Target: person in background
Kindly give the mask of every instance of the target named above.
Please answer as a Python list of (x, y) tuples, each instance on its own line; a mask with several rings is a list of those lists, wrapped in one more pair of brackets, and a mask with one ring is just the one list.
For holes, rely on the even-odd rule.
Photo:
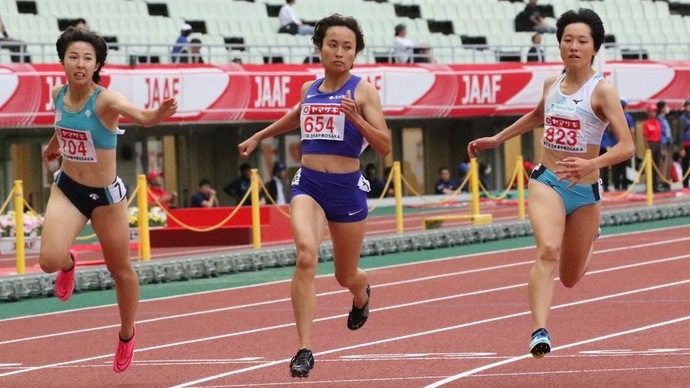
[(292, 32), (289, 28), (297, 27), (295, 33), (301, 35), (312, 35), (314, 32), (314, 27), (310, 25), (303, 23), (301, 19), (297, 16), (296, 7), (296, 0), (286, 0), (286, 4), (282, 6), (279, 12), (278, 18), (282, 29), (289, 29), (288, 32)]
[[(643, 133), (647, 149), (651, 150), (652, 159), (653, 163), (660, 167), (662, 161), (661, 145), (662, 135), (662, 131), (661, 124), (657, 117), (657, 104), (649, 104), (646, 109), (648, 117), (643, 123)], [(653, 191), (656, 192), (664, 191), (662, 187), (659, 184), (659, 179), (657, 174), (653, 170), (652, 174), (653, 180)]]
[(545, 62), (545, 55), (543, 47), (541, 44), (542, 42), (542, 33), (536, 33), (531, 37), (532, 45), (527, 52), (527, 56), (526, 58), (527, 62)]
[(673, 138), (670, 124), (668, 120), (668, 115), (670, 112), (670, 108), (666, 102), (662, 100), (657, 102), (657, 118), (661, 125), (661, 157), (660, 162), (657, 166), (662, 175), (662, 178), (659, 183), (662, 191), (670, 191), (670, 185), (668, 182), (671, 162), (671, 158), (673, 150)]
[[(90, 30), (69, 26), (56, 41), (58, 58), (64, 70), (65, 85), (54, 86), (51, 93), (55, 108), (55, 133), (44, 150), (43, 157), (49, 163), (62, 157), (60, 169), (55, 173), (45, 213), (38, 262), (45, 273), (57, 273), (54, 289), (56, 295), (63, 303), (69, 300), (74, 290), (77, 259), (77, 250), (70, 248), (89, 220), (98, 239), (106, 266), (114, 280), (120, 323), (117, 346), (112, 366), (114, 372), (124, 372), (130, 365), (133, 358), (136, 331), (135, 322), (139, 299), (139, 281), (130, 259), (127, 188), (117, 172), (117, 135), (123, 133), (117, 126), (122, 116), (132, 123), (150, 128), (176, 113), (178, 103), (172, 98), (163, 99), (157, 109), (141, 109), (130, 103), (123, 95), (100, 86), (100, 72), (107, 59), (107, 44), (101, 36)], [(43, 349), (49, 353), (54, 353), (56, 360), (62, 360), (77, 347), (90, 347), (88, 343), (75, 343), (70, 345)], [(48, 324), (55, 326), (60, 322), (53, 318)]]
[(370, 190), (367, 194), (367, 198), (371, 198), (376, 199), (380, 198), (383, 192), (385, 186), (385, 182), (378, 178), (376, 166), (372, 163), (368, 163), (365, 168), (364, 178), (368, 180), (370, 186)]
[[(359, 260), (365, 234), (368, 211), (366, 196), (369, 186), (361, 171), (361, 154), (368, 145), (384, 156), (391, 152), (391, 137), (385, 119), (379, 95), (373, 84), (350, 72), (358, 55), (365, 47), (364, 36), (358, 21), (351, 17), (334, 14), (321, 19), (316, 25), (312, 43), (320, 51), (324, 77), (305, 82), (301, 89), (301, 102), (281, 118), (237, 145), (240, 156), (247, 158), (263, 140), (301, 127), (301, 167), (296, 173), (291, 186), (291, 221), (296, 249), (296, 263), (291, 285), (291, 297), (297, 332), (299, 349), (289, 364), (291, 377), (307, 377), (314, 366), (311, 338), (313, 322), (316, 311), (316, 291), (315, 278), (318, 266), (318, 250), (328, 228), (332, 242), (335, 277), (339, 285), (349, 290), (354, 299), (346, 323), (349, 330), (359, 330), (368, 321), (371, 290), (366, 272), (359, 268)], [(318, 126), (328, 122), (332, 123), (332, 130), (317, 131)]]
[(187, 47), (183, 48), (179, 56), (179, 63), (188, 63), (203, 64), (204, 62), (203, 58), (201, 55), (201, 47), (202, 41), (198, 38), (194, 38), (189, 41)]
[(547, 24), (544, 19), (537, 5), (537, 0), (530, 0), (523, 11), (527, 17), (530, 26), (533, 31), (541, 33), (554, 33), (557, 31), (556, 27)]
[(269, 194), (273, 199), (277, 205), (284, 205), (287, 203), (286, 198), (285, 187), (284, 182), (286, 167), (284, 163), (280, 162), (275, 162), (272, 169), (272, 176), (270, 181), (266, 184), (266, 188)]
[[(223, 189), (224, 192), (232, 197), (236, 199), (236, 204), (239, 204), (251, 186), (251, 165), (248, 163), (242, 163), (240, 166), (240, 175), (235, 179), (226, 185)], [(251, 206), (252, 202), (250, 194), (245, 201), (243, 206)], [(259, 192), (260, 200), (260, 204), (265, 204), (265, 199), (262, 191)]]
[(0, 14), (0, 48), (6, 49), (14, 53), (10, 57), (11, 62), (16, 63), (30, 63), (31, 61), (27, 51), (26, 45), (21, 41), (14, 38), (9, 35), (4, 24), (2, 20), (2, 16)]
[(407, 36), (407, 26), (401, 23), (395, 26), (394, 34), (393, 47), (393, 58), (395, 63), (404, 64), (410, 63), (412, 56), (414, 47), (414, 43)]
[(211, 181), (206, 178), (202, 178), (198, 184), (197, 192), (193, 194), (190, 200), (190, 207), (201, 207), (205, 208), (216, 207), (219, 205), (215, 190), (212, 188)]
[[(628, 160), (634, 155), (634, 144), (628, 128), (618, 94), (613, 85), (591, 66), (604, 41), (605, 31), (601, 18), (591, 9), (581, 8), (563, 13), (558, 19), (556, 35), (564, 70), (545, 79), (542, 96), (534, 109), (494, 136), (479, 138), (468, 143), (468, 156), (473, 157), (482, 150), (496, 148), (507, 141), (543, 125), (540, 162), (531, 174), (528, 189), (529, 204), (528, 210), (536, 244), (536, 260), (529, 273), (528, 292), (532, 323), (532, 334), (528, 348), (533, 357), (541, 358), (551, 351), (551, 339), (546, 325), (554, 293), (554, 279), (557, 275), (561, 283), (568, 288), (576, 286), (585, 275), (591, 263), (594, 243), (600, 233), (602, 184), (599, 176), (600, 168)], [(619, 142), (600, 156), (600, 143), (607, 124)]]
[(147, 200), (149, 207), (158, 206), (158, 202), (166, 209), (176, 207), (177, 196), (177, 192), (169, 192), (165, 189), (163, 177), (164, 173), (160, 171), (152, 171), (147, 174), (147, 180), (149, 183), (149, 188), (147, 196)]
[(444, 194), (446, 195), (451, 194), (457, 189), (458, 185), (451, 180), (451, 174), (449, 168), (445, 167), (441, 167), (438, 171), (438, 179), (434, 184), (435, 194)]
[[(686, 172), (690, 169), (690, 100), (686, 100), (684, 104), (684, 109), (679, 118), (679, 133), (682, 137), (682, 142), (681, 140), (682, 147), (680, 151), (682, 158), (682, 170)], [(683, 186), (686, 188), (690, 188), (690, 175), (684, 177), (683, 182)]]
[[(631, 165), (631, 161), (629, 160), (613, 165), (611, 168), (612, 181), (615, 190), (627, 190), (631, 181), (628, 180), (626, 171), (627, 167)], [(626, 122), (630, 131), (631, 135), (634, 139), (635, 123), (633, 116), (627, 111), (627, 100), (621, 97), (621, 105), (624, 111)], [(632, 159), (634, 162), (634, 157)]]
[(186, 23), (181, 26), (180, 33), (172, 49), (171, 54), (171, 63), (180, 63), (180, 60), (183, 50), (188, 50), (189, 38), (193, 31), (192, 26)]

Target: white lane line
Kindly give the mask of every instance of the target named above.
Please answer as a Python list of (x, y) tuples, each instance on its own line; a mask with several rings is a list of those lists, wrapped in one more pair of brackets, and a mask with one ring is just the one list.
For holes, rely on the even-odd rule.
[[(156, 322), (190, 317), (200, 315), (223, 312), (246, 308), (270, 305), (271, 304), (289, 302), (290, 298), (283, 298), (274, 300), (193, 312), (137, 321), (137, 325)], [(508, 264), (454, 272), (381, 284), (377, 284), (375, 288), (380, 288), (438, 279), (451, 276), (457, 276), (475, 273), (509, 268), (517, 266), (529, 265), (534, 262), (530, 260), (522, 262)], [(407, 307), (434, 302), (444, 301), (463, 297), (472, 296), (524, 287), (528, 283), (521, 283), (512, 285), (452, 295), (378, 308), (370, 311), (382, 311)], [(55, 333), (29, 337), (18, 338), (10, 340), (0, 341), (0, 346), (10, 344), (67, 335), (78, 334), (102, 330), (116, 328), (120, 326), (119, 324), (108, 325), (84, 329), (66, 331)], [(668, 258), (592, 271), (590, 271), (585, 275), (591, 275), (649, 265), (657, 264), (690, 258), (690, 254)], [(347, 292), (346, 289), (316, 294), (318, 296), (327, 296)], [(636, 248), (636, 246), (624, 248), (614, 248), (595, 252), (603, 253)], [(341, 318), (343, 314), (316, 319), (315, 322)], [(690, 240), (689, 236), (679, 240)], [(281, 324), (278, 328), (284, 328)]]
[[(690, 315), (666, 321), (610, 334), (564, 345), (552, 348), (552, 351), (556, 351), (578, 346), (605, 340), (613, 338), (669, 325), (690, 320)], [(524, 355), (497, 362), (454, 375), (447, 378), (426, 386), (425, 388), (435, 388), (458, 380), (462, 378), (470, 376), (489, 369), (515, 362), (532, 357), (531, 354)]]
[[(527, 315), (531, 313), (528, 310), (523, 312), (515, 313), (452, 326), (395, 337), (349, 346), (314, 353), (315, 356), (328, 354), (377, 345), (454, 330)], [(639, 293), (686, 284), (690, 284), (690, 279), (682, 281), (658, 285), (650, 287), (602, 296), (594, 298), (553, 306), (552, 309), (569, 307)], [(171, 388), (179, 388), (192, 386), (225, 377), (244, 373), (289, 362), (290, 358), (279, 360), (219, 374), (180, 384)], [(593, 339), (579, 342), (554, 348), (553, 350), (558, 350), (604, 339), (611, 338), (617, 335), (610, 335)], [(528, 354), (524, 356), (512, 358), (504, 361), (491, 364), (496, 366), (530, 357), (532, 356)], [(631, 330), (622, 333), (630, 333), (643, 330), (653, 326), (658, 326), (661, 324), (656, 324), (648, 327)], [(668, 322), (682, 321), (690, 318), (689, 316)], [(478, 372), (485, 369), (477, 368), (478, 369), (474, 370)]]

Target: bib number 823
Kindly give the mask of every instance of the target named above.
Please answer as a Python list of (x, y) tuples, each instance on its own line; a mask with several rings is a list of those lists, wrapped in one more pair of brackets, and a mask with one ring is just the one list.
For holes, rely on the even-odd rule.
[(544, 138), (550, 143), (561, 145), (574, 146), (577, 144), (577, 132), (572, 130), (566, 130), (562, 128), (550, 127), (546, 127)]

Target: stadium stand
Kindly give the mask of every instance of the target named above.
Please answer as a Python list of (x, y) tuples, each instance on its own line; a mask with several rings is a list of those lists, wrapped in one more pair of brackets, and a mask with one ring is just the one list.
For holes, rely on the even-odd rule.
[[(182, 24), (188, 23), (195, 27), (193, 37), (199, 37), (204, 45), (202, 52), (206, 63), (224, 64), (232, 62), (253, 63), (301, 63), (312, 51), (310, 37), (278, 34), (277, 12), (284, 0), (58, 0), (0, 0), (0, 12), (13, 36), (26, 42), (34, 62), (55, 63), (54, 42), (67, 21), (82, 16), (113, 45), (109, 58), (110, 63), (131, 64), (139, 62), (169, 63), (170, 48)], [(386, 59), (392, 43), (394, 26), (400, 22), (407, 25), (409, 35), (415, 42), (429, 44), (437, 61), (442, 64), (457, 63), (491, 63), (502, 60), (524, 60), (530, 41), (531, 32), (515, 32), (514, 17), (524, 9), (525, 2), (511, 0), (299, 0), (298, 8), (304, 22), (313, 23), (325, 15), (335, 12), (356, 16), (363, 26), (368, 47), (360, 56), (359, 63), (372, 63)], [(566, 10), (582, 7), (592, 8), (600, 14), (607, 29), (606, 59), (611, 60), (642, 58), (665, 60), (684, 60), (690, 57), (690, 13), (690, 0), (663, 1), (641, 0), (540, 0), (539, 4), (546, 12), (548, 23), (555, 24), (555, 18)], [(558, 61), (559, 57), (554, 34), (545, 34), (544, 41), (547, 61)], [(0, 63), (9, 63), (7, 50), (0, 50)]]

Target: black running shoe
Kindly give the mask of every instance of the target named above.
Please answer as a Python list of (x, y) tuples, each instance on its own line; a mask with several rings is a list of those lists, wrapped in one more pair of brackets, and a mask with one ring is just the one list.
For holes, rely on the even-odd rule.
[[(352, 308), (348, 316), (347, 327), (351, 330), (356, 330), (362, 327), (366, 322), (368, 318), (369, 312), (369, 302), (370, 298), (368, 298), (367, 303), (361, 308), (357, 308), (354, 304), (354, 300), (353, 303)], [(370, 286), (368, 283), (366, 291), (367, 296), (369, 297), (371, 292)]]
[(299, 350), (295, 356), (292, 359), (290, 363), (290, 373), (292, 377), (307, 378), (309, 375), (310, 370), (314, 367), (314, 360), (312, 352), (308, 349), (304, 348)]

